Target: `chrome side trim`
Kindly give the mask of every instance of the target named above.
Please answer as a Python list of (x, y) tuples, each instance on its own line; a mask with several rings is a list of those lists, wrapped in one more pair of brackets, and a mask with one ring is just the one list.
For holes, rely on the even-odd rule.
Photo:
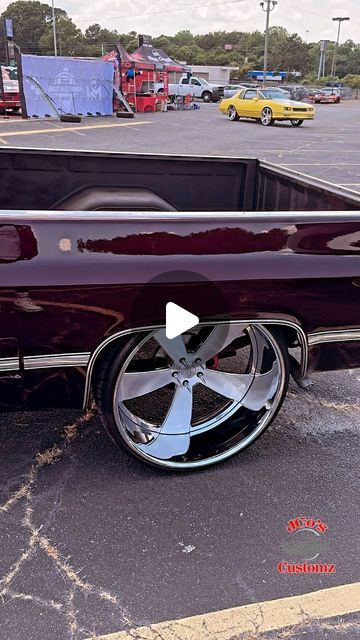
[(172, 223), (195, 221), (194, 222), (212, 221), (217, 223), (227, 221), (242, 223), (251, 222), (283, 221), (290, 224), (294, 221), (298, 222), (303, 217), (306, 222), (322, 223), (326, 221), (333, 222), (347, 222), (360, 221), (360, 214), (356, 211), (325, 210), (309, 211), (280, 211), (276, 212), (266, 211), (223, 211), (199, 212), (195, 211), (181, 212), (154, 211), (149, 218), (149, 211), (136, 211), (132, 212), (126, 211), (111, 212), (97, 210), (93, 212), (84, 211), (52, 211), (20, 210), (0, 210), (0, 222), (8, 224), (10, 219), (14, 223), (18, 221), (35, 222), (51, 221), (76, 222), (99, 222), (142, 221), (149, 222), (158, 221)]
[[(294, 322), (285, 320), (267, 319), (245, 319), (230, 321), (220, 321), (211, 323), (211, 321), (198, 323), (201, 326), (207, 326), (210, 324), (241, 324), (246, 323), (254, 325), (265, 325), (286, 326), (296, 330), (299, 340), (301, 351), (301, 376), (303, 377), (307, 371), (308, 361), (308, 344), (307, 337), (302, 327)], [(107, 338), (101, 343), (98, 346), (92, 354), (89, 360), (87, 369), (84, 394), (83, 409), (87, 407), (89, 400), (92, 373), (96, 359), (104, 348), (112, 342), (120, 338), (136, 333), (153, 331), (159, 329), (165, 328), (164, 324), (160, 325), (156, 325), (140, 327), (125, 330), (118, 332)]]
[[(82, 353), (51, 354), (32, 356), (25, 356), (23, 359), (23, 365), (25, 370), (51, 368), (60, 367), (87, 366), (91, 356), (90, 352), (86, 352)], [(20, 370), (19, 361), (19, 357), (9, 357), (7, 358), (0, 358), (0, 371), (9, 371)]]
[(91, 355), (88, 351), (84, 353), (52, 354), (33, 356), (25, 356), (23, 359), (25, 370), (61, 367), (83, 366), (87, 366)]
[(360, 341), (360, 328), (357, 329), (339, 330), (312, 333), (308, 335), (308, 343), (309, 347), (316, 345), (321, 344), (332, 342)]
[(0, 358), (0, 371), (18, 371), (20, 370), (19, 361), (19, 357), (7, 357), (5, 358)]

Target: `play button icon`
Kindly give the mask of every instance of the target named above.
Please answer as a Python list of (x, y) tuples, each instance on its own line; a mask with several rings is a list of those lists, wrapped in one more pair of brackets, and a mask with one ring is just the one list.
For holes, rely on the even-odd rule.
[(169, 339), (173, 339), (197, 325), (199, 322), (199, 318), (182, 307), (174, 303), (170, 302), (166, 304), (166, 337)]

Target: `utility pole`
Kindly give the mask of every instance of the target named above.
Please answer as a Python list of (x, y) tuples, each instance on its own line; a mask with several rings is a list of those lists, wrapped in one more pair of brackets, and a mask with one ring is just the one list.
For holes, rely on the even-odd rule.
[(331, 20), (338, 22), (338, 28), (337, 39), (334, 50), (332, 65), (331, 72), (331, 76), (335, 76), (336, 72), (337, 54), (339, 44), (340, 36), (341, 23), (344, 21), (348, 21), (351, 19), (348, 17), (336, 17), (338, 18), (334, 18)]
[(52, 21), (53, 31), (54, 51), (54, 55), (57, 56), (57, 47), (56, 28), (56, 20), (55, 13), (54, 0), (52, 0)]
[(326, 50), (328, 42), (327, 40), (321, 40), (320, 43), (320, 58), (318, 74), (317, 79), (319, 81), (321, 77), (325, 76), (325, 68)]
[(306, 45), (308, 42), (308, 38), (310, 31), (308, 30), (306, 30)]
[(270, 12), (273, 11), (278, 3), (276, 0), (263, 0), (260, 4), (261, 8), (266, 14), (265, 40), (264, 53), (264, 58), (263, 81), (263, 85), (265, 88), (267, 79), (268, 65), (268, 56), (269, 34)]

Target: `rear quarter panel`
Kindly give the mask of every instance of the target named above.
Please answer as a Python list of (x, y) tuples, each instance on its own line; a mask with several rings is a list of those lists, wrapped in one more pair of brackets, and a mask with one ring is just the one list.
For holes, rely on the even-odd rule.
[[(165, 323), (165, 302), (172, 301), (187, 308), (203, 321), (222, 319), (284, 319), (299, 324), (307, 334), (359, 329), (360, 275), (360, 215), (355, 213), (299, 214), (248, 214), (108, 213), (20, 213), (0, 216), (0, 232), (9, 226), (16, 229), (19, 236), (16, 253), (0, 252), (0, 300), (1, 312), (0, 339), (16, 339), (19, 350), (19, 362), (34, 362), (33, 358), (52, 356), (56, 354), (90, 354), (108, 337), (125, 330)], [(82, 401), (86, 366), (23, 371), (21, 403), (34, 408), (46, 400), (51, 406), (76, 405)], [(353, 366), (360, 366), (359, 349), (349, 358)], [(331, 368), (341, 368), (347, 364), (333, 359)]]

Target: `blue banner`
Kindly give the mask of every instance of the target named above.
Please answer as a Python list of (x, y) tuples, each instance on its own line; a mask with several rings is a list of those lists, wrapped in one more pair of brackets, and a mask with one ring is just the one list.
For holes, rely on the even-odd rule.
[(98, 60), (87, 60), (65, 57), (40, 56), (21, 54), (21, 60), (24, 94), (27, 113), (28, 117), (49, 115), (54, 117), (64, 114), (101, 115), (113, 115), (113, 83), (114, 67), (112, 62), (106, 62)]

